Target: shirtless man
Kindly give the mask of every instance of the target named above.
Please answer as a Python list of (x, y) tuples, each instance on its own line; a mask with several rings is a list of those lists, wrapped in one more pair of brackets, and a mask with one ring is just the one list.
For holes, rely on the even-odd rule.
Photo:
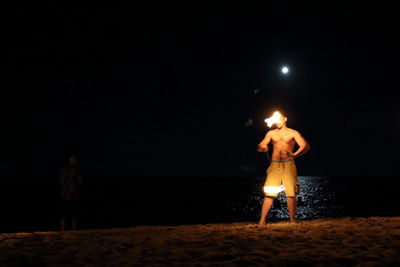
[[(268, 192), (265, 187), (272, 188), (279, 188), (282, 184), (287, 198), (287, 204), (290, 216), (290, 222), (295, 222), (296, 204), (296, 197), (299, 192), (299, 187), (297, 179), (297, 170), (293, 159), (302, 155), (310, 149), (310, 145), (306, 141), (299, 132), (286, 126), (287, 117), (282, 115), (277, 123), (275, 123), (277, 129), (268, 131), (263, 140), (258, 145), (257, 152), (267, 152), (269, 143), (271, 142), (273, 148), (272, 157), (272, 161), (267, 171), (267, 176), (264, 189), (265, 198), (264, 198), (259, 225), (266, 225), (266, 218), (273, 202), (273, 198), (279, 194), (275, 192)], [(296, 142), (299, 148), (293, 153)]]

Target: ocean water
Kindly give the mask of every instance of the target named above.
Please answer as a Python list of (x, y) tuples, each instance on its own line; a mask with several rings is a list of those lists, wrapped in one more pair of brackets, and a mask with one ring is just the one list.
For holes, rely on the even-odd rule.
[[(266, 177), (250, 176), (252, 177), (176, 178), (90, 177), (85, 179), (79, 221), (80, 229), (124, 227), (139, 225), (168, 225), (218, 223), (241, 221), (258, 222), (263, 198), (262, 188)], [(329, 217), (362, 216), (400, 216), (400, 203), (397, 197), (400, 184), (399, 177), (338, 177), (300, 176), (299, 180), (301, 191), (298, 197), (297, 218), (306, 219)], [(2, 220), (0, 224), (0, 232), (10, 232), (53, 231), (59, 229), (59, 209), (57, 179), (38, 177), (23, 178), (1, 178), (0, 183), (1, 192), (0, 197)], [(288, 220), (288, 215), (285, 197), (283, 193), (276, 199), (268, 216), (268, 220)]]
[[(333, 218), (351, 216), (349, 217), (361, 216), (359, 217), (380, 216), (400, 216), (400, 202), (397, 197), (400, 181), (399, 177), (334, 177), (312, 176), (299, 176), (300, 193), (297, 197), (297, 208), (296, 217), (300, 219), (307, 219), (329, 217)], [(260, 212), (259, 203), (262, 203), (263, 195), (257, 193), (265, 180), (262, 177), (254, 186), (252, 192), (248, 194), (242, 202), (236, 202), (234, 209), (248, 218), (252, 216), (259, 216)], [(289, 218), (285, 197), (282, 192), (274, 201), (274, 205), (268, 217), (270, 219), (283, 220)]]

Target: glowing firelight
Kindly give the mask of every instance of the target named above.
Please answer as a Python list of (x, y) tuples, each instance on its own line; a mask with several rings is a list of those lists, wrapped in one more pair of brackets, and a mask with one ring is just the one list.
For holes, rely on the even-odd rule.
[(280, 120), (282, 116), (279, 112), (280, 111), (275, 111), (277, 112), (274, 112), (272, 116), (266, 119), (265, 120), (266, 124), (267, 122), (268, 127), (271, 127), (272, 125)]
[(266, 193), (273, 194), (277, 194), (285, 190), (285, 187), (282, 185), (278, 186), (264, 186), (264, 192)]

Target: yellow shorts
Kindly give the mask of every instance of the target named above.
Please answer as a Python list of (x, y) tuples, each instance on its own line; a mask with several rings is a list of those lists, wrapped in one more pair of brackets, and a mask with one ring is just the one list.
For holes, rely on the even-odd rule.
[(276, 191), (285, 191), (285, 195), (288, 197), (293, 197), (298, 195), (300, 191), (299, 184), (297, 178), (297, 169), (293, 160), (277, 161), (273, 160), (267, 170), (267, 175), (266, 180), (264, 186), (264, 192), (265, 196), (276, 197), (279, 193)]

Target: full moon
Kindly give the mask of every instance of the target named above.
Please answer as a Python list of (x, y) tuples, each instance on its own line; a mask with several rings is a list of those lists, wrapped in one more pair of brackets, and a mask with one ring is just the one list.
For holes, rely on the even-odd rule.
[(289, 68), (285, 66), (284, 67), (283, 66), (281, 70), (283, 74), (287, 74), (289, 72)]

